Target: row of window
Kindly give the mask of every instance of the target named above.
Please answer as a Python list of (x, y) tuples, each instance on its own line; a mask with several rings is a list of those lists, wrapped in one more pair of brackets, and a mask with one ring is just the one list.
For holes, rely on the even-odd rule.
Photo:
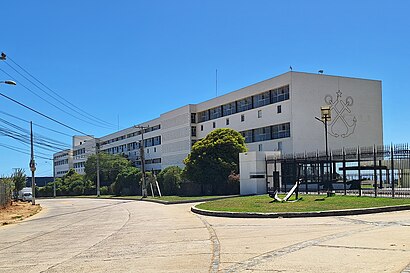
[(54, 165), (57, 166), (68, 164), (68, 159), (64, 159), (64, 160), (55, 161)]
[[(191, 136), (195, 137), (196, 135), (197, 137), (197, 130), (196, 126), (191, 126)], [(277, 112), (278, 114), (282, 113), (282, 110), (281, 105), (278, 105), (277, 108)], [(262, 118), (262, 110), (258, 110), (257, 115), (258, 118)], [(241, 122), (244, 122), (245, 120), (245, 116), (243, 113), (240, 117)], [(225, 123), (225, 125), (229, 125), (230, 123), (230, 119), (228, 118), (226, 118)], [(204, 125), (200, 125), (200, 130), (203, 131), (204, 129)], [(216, 128), (216, 122), (213, 122), (212, 125), (213, 128)]]
[[(122, 140), (128, 138), (140, 135), (141, 134), (141, 130), (137, 130), (136, 132), (130, 133), (126, 135), (121, 136), (105, 141), (100, 144), (102, 145), (109, 144), (114, 142)], [(142, 130), (144, 131), (142, 132), (146, 133), (154, 131), (161, 129), (161, 126), (159, 125), (157, 125), (152, 127), (148, 127)]]
[(77, 162), (79, 163), (75, 163), (73, 164), (74, 168), (83, 168), (85, 166), (85, 162)]
[[(139, 149), (141, 146), (140, 142), (134, 142), (126, 144), (125, 144), (103, 150), (104, 152), (112, 154), (120, 153), (128, 151), (133, 151), (131, 150)], [(147, 138), (149, 139), (144, 139), (144, 147), (149, 147), (156, 146), (161, 144), (161, 136), (155, 136), (157, 137)]]
[(245, 139), (245, 142), (248, 143), (264, 141), (283, 138), (290, 137), (290, 123), (285, 123), (281, 124), (254, 129), (253, 129), (240, 132)]
[(73, 155), (73, 156), (82, 155), (80, 154), (85, 154), (85, 148), (81, 148), (83, 149), (74, 150)]
[[(275, 89), (267, 91), (263, 93), (252, 96), (236, 101), (203, 111), (198, 113), (198, 123), (204, 122), (209, 120), (216, 119), (221, 117), (230, 115), (252, 109), (275, 103), (289, 99), (289, 85), (288, 85)], [(191, 115), (191, 123), (196, 116)]]
[[(161, 163), (161, 158), (156, 158), (154, 159), (149, 159), (145, 160), (145, 164), (157, 164)], [(137, 162), (136, 160), (136, 165), (141, 165), (141, 161), (139, 159)]]
[(58, 175), (65, 174), (69, 171), (66, 170), (64, 171), (58, 171), (56, 174)]
[(60, 158), (66, 157), (70, 154), (66, 153), (64, 153), (60, 155), (54, 157), (54, 160), (56, 160)]

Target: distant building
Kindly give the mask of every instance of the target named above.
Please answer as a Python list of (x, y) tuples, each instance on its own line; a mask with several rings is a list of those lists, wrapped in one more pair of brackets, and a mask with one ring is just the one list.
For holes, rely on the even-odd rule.
[[(143, 131), (146, 169), (159, 171), (165, 167), (175, 165), (183, 167), (183, 159), (190, 153), (192, 145), (198, 140), (204, 138), (208, 133), (217, 128), (231, 128), (240, 132), (244, 137), (250, 151), (280, 151), (285, 154), (301, 153), (319, 150), (324, 150), (324, 125), (314, 118), (320, 116), (320, 107), (326, 105), (331, 106), (332, 120), (328, 123), (329, 149), (348, 147), (379, 145), (383, 143), (382, 108), (382, 92), (381, 81), (296, 72), (288, 72), (278, 76), (198, 104), (190, 104), (162, 114), (157, 118), (138, 125), (149, 127)], [(142, 166), (139, 149), (142, 137), (140, 128), (131, 127), (99, 138), (100, 150), (107, 153), (124, 155), (138, 167)], [(90, 154), (95, 154), (95, 139), (90, 136), (73, 136), (72, 164), (69, 151), (54, 154), (54, 162), (59, 155), (65, 163), (61, 165), (55, 165), (55, 176), (61, 176), (72, 167), (79, 173), (84, 173), (84, 163)]]
[[(36, 186), (41, 187), (42, 187), (48, 184), (49, 183), (54, 181), (54, 177), (35, 177), (35, 182)], [(31, 187), (32, 185), (32, 177), (27, 177), (26, 180), (26, 187)]]

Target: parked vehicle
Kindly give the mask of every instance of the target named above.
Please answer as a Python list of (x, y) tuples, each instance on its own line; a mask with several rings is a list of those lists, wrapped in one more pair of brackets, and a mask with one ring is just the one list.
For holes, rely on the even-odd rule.
[(26, 201), (31, 202), (32, 200), (32, 193), (30, 192), (26, 192), (23, 194), (22, 201)]
[[(26, 187), (24, 188), (18, 192), (18, 199), (24, 201), (31, 201), (32, 199), (32, 195), (31, 197), (32, 191), (33, 190), (29, 187)], [(26, 193), (29, 193), (30, 195), (30, 200), (24, 200), (24, 198), (29, 198), (28, 195), (25, 196)]]

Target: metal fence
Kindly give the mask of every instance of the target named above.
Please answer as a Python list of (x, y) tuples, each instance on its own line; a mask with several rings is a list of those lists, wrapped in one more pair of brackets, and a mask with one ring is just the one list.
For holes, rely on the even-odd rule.
[(312, 193), (335, 192), (349, 195), (401, 198), (410, 198), (410, 150), (408, 144), (347, 148), (330, 151), (327, 156), (325, 152), (319, 151), (311, 153), (285, 155), (275, 158), (266, 159), (267, 170), (266, 179), (268, 191), (278, 190), (284, 192), (288, 191), (295, 183), (299, 178), (303, 181), (298, 188), (298, 192)]
[(8, 206), (10, 203), (11, 205), (12, 197), (12, 189), (10, 184), (8, 183), (6, 183), (0, 179), (0, 208), (2, 208)]

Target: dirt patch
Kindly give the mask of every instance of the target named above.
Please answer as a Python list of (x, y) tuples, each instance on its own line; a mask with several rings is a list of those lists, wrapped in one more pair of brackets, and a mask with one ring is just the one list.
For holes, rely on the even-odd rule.
[(41, 206), (37, 204), (38, 205), (33, 205), (29, 202), (25, 202), (17, 201), (18, 202), (14, 202), (9, 206), (5, 208), (0, 208), (0, 226), (11, 224), (20, 221), (37, 213), (41, 210)]

